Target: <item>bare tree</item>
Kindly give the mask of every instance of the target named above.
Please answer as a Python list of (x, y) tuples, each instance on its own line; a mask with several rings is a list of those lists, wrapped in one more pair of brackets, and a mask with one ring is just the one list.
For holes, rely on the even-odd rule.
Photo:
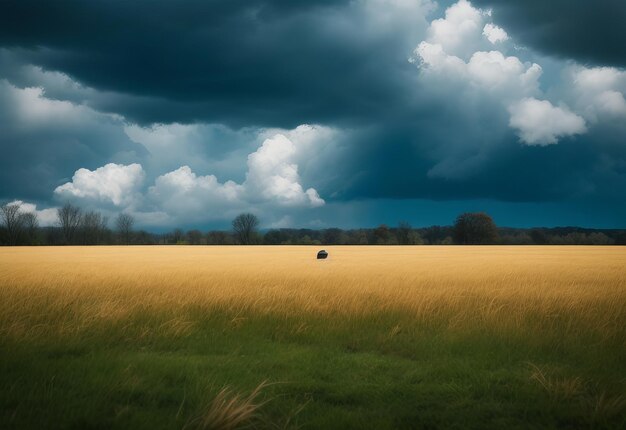
[(81, 224), (82, 240), (83, 244), (92, 245), (101, 243), (102, 240), (107, 227), (107, 218), (101, 215), (99, 212), (92, 211), (86, 213), (83, 215)]
[(184, 233), (182, 229), (178, 228), (176, 229), (175, 229), (171, 235), (171, 243), (176, 244), (182, 244), (184, 240)]
[(259, 220), (254, 214), (248, 213), (244, 213), (237, 216), (232, 223), (234, 234), (239, 243), (245, 245), (251, 244), (255, 242)]
[(38, 220), (36, 213), (32, 212), (27, 212), (25, 213), (20, 213), (19, 217), (22, 224), (23, 231), (27, 239), (27, 244), (32, 245), (37, 244), (38, 240), (37, 239), (39, 225)]
[(24, 228), (24, 220), (20, 213), (21, 203), (12, 203), (10, 204), (6, 204), (1, 207), (0, 214), (0, 218), (7, 233), (7, 241), (9, 245), (16, 245)]
[(187, 232), (188, 242), (189, 244), (194, 245), (200, 245), (202, 240), (202, 232), (196, 229)]
[(80, 225), (82, 217), (81, 210), (79, 207), (71, 205), (70, 203), (66, 203), (65, 205), (57, 210), (59, 222), (66, 244), (72, 244), (75, 238), (76, 232)]
[(129, 214), (124, 213), (120, 213), (116, 219), (116, 228), (121, 242), (127, 245), (131, 243), (132, 236), (133, 232), (134, 218)]

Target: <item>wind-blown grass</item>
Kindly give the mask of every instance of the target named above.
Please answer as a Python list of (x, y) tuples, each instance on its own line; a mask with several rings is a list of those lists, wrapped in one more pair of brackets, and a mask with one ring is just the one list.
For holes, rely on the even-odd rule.
[(227, 387), (220, 390), (210, 403), (206, 409), (188, 423), (184, 428), (196, 428), (210, 430), (234, 430), (246, 426), (254, 425), (254, 421), (257, 411), (264, 403), (257, 401), (258, 396), (266, 385), (263, 381), (259, 386), (252, 391), (247, 397), (233, 392)]
[[(315, 260), (316, 247), (187, 247), (0, 248), (0, 422), (14, 428), (179, 428), (202, 423), (201, 417), (220, 416), (220, 404), (240, 405), (242, 411), (254, 411), (252, 424), (261, 428), (472, 428), (577, 427), (618, 428), (626, 422), (626, 248), (613, 247), (331, 247), (329, 260)], [(264, 380), (271, 382), (260, 393), (254, 389)]]

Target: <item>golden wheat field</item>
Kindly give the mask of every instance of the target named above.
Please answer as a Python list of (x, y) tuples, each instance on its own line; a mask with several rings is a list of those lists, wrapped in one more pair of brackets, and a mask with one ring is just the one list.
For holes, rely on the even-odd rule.
[(0, 351), (4, 362), (0, 381), (5, 394), (0, 399), (2, 416), (20, 428), (47, 426), (52, 413), (59, 428), (97, 422), (111, 428), (180, 428), (197, 421), (206, 393), (224, 393), (224, 388), (245, 394), (268, 381), (279, 400), (262, 404), (273, 423), (297, 410), (302, 421), (296, 428), (432, 428), (464, 425), (468, 428), (502, 428), (532, 422), (538, 427), (620, 426), (626, 414), (626, 247), (446, 246), (332, 246), (327, 260), (315, 260), (318, 248), (305, 246), (106, 246), (0, 248)]
[[(578, 323), (598, 331), (599, 336), (622, 335), (626, 314), (626, 247), (452, 247), (411, 247), (339, 246), (329, 248), (330, 256), (327, 260), (315, 260), (316, 248), (303, 246), (249, 247), (138, 246), (120, 247), (0, 248), (0, 319), (3, 336), (24, 336), (49, 331), (80, 330), (95, 322), (122, 319), (136, 312), (165, 310), (172, 315), (172, 324), (185, 324), (184, 315), (176, 313), (189, 306), (240, 309), (271, 314), (366, 314), (389, 310), (407, 311), (417, 319), (447, 318), (450, 325), (483, 324), (505, 328), (521, 328), (527, 324), (548, 325), (555, 319), (570, 319), (573, 330)], [(37, 312), (43, 301), (53, 318), (45, 318)]]

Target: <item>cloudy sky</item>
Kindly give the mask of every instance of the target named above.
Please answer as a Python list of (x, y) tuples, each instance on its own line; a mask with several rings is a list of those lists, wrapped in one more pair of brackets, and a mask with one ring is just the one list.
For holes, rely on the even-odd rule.
[(263, 227), (360, 227), (407, 220), (416, 226), (451, 223), (460, 211), (487, 210), (500, 226), (577, 225), (593, 227), (626, 227), (626, 18), (626, 2), (618, 0), (477, 0), (473, 1), (389, 0), (205, 0), (117, 1), (91, 0), (7, 0), (0, 2), (0, 202), (23, 201), (27, 210), (38, 211), (41, 224), (54, 223), (54, 208), (67, 201), (109, 214), (131, 212), (141, 227), (156, 230), (179, 227), (224, 228), (237, 213), (251, 210), (261, 218)]

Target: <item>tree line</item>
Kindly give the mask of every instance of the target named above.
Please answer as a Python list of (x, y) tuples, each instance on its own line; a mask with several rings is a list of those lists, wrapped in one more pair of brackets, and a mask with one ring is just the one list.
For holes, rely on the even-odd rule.
[(574, 227), (550, 228), (534, 228), (530, 229), (497, 227), (492, 218), (484, 213), (462, 213), (452, 226), (434, 226), (414, 229), (408, 222), (401, 222), (396, 226), (380, 225), (374, 228), (346, 229), (333, 228), (319, 229), (302, 229), (284, 228), (259, 231), (259, 220), (254, 214), (244, 213), (233, 219), (231, 230), (213, 230), (209, 231), (176, 229), (166, 233), (156, 233), (135, 229), (135, 218), (127, 213), (120, 213), (110, 223), (107, 217), (96, 211), (84, 211), (80, 207), (67, 203), (57, 210), (58, 225), (40, 228), (36, 213), (23, 211), (20, 204), (14, 203), (0, 206), (0, 245), (174, 245), (409, 245), (495, 244), (524, 245), (626, 245), (626, 230), (606, 229), (586, 229)]
[(108, 218), (97, 211), (84, 211), (79, 207), (68, 203), (57, 210), (57, 225), (53, 227), (40, 227), (36, 213), (23, 211), (20, 203), (13, 203), (0, 206), (0, 244), (5, 245), (89, 245), (112, 244), (134, 244), (135, 234), (133, 230), (134, 219), (130, 214), (120, 213), (114, 220), (114, 231), (109, 226)]

